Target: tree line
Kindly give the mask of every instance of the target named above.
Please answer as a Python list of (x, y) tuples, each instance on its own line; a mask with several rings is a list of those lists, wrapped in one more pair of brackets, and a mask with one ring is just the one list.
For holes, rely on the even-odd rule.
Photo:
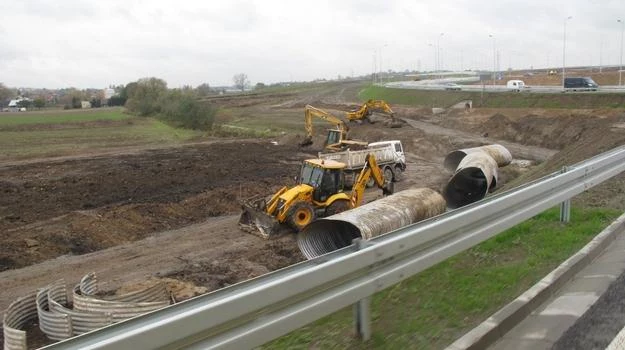
[(178, 127), (201, 130), (208, 130), (212, 128), (216, 111), (210, 104), (200, 101), (198, 97), (202, 97), (210, 92), (208, 84), (201, 85), (194, 89), (188, 86), (182, 88), (168, 89), (166, 81), (158, 78), (143, 78), (128, 84), (119, 92), (119, 102), (123, 102), (123, 104), (130, 113), (144, 117), (151, 116), (165, 121)]

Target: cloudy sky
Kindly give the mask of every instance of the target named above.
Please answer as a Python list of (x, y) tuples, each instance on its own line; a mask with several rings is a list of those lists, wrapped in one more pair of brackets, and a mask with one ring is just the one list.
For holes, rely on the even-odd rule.
[(117, 0), (99, 1), (71, 0), (9, 0), (4, 3), (0, 18), (0, 82), (12, 87), (83, 88), (123, 84), (145, 77), (155, 76), (165, 79), (171, 88), (188, 84), (232, 85), (233, 74), (246, 73), (251, 82), (305, 81), (322, 78), (368, 74), (375, 68), (399, 70), (409, 69), (432, 70), (435, 66), (436, 47), (440, 47), (440, 63), (443, 69), (493, 69), (493, 46), (499, 55), (499, 69), (562, 66), (563, 34), (566, 21), (566, 65), (607, 65), (619, 65), (621, 49), (621, 25), (616, 19), (625, 19), (625, 0), (382, 0), (288, 1), (276, 0), (174, 1), (166, 0), (144, 1)]

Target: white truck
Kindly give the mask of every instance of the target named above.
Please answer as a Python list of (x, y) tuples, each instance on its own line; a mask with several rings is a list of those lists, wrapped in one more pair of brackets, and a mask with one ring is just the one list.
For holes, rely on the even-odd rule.
[(401, 177), (406, 168), (406, 159), (401, 141), (397, 140), (384, 141), (369, 143), (365, 149), (359, 150), (348, 150), (340, 152), (330, 153), (326, 153), (320, 152), (318, 155), (319, 159), (330, 160), (334, 160), (346, 164), (345, 173), (346, 177), (345, 182), (349, 188), (358, 174), (364, 167), (367, 154), (372, 153), (374, 154), (378, 165), (383, 172), (385, 179), (390, 179), (394, 182), (401, 180)]

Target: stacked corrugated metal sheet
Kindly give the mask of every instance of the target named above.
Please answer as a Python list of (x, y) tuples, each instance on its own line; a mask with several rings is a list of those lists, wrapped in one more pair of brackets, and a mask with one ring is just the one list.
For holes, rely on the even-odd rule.
[(162, 308), (170, 304), (170, 296), (164, 283), (160, 282), (146, 288), (134, 292), (121, 295), (97, 295), (99, 291), (96, 274), (88, 273), (73, 289), (72, 297), (73, 303), (69, 301), (65, 280), (58, 280), (39, 290), (23, 297), (11, 304), (5, 313), (3, 322), (5, 349), (14, 350), (26, 349), (26, 333), (20, 329), (29, 322), (37, 318), (41, 331), (53, 340), (60, 340), (68, 338), (149, 312)]

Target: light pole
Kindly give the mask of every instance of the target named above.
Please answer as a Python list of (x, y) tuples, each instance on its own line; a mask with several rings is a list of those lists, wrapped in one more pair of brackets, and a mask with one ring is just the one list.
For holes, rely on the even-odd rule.
[[(437, 70), (440, 72), (442, 69), (441, 65), (440, 52), (440, 40), (441, 38), (444, 34), (445, 33), (441, 32), (437, 39)], [(440, 75), (439, 76), (440, 78)]]
[(435, 44), (434, 46), (432, 43), (428, 43), (428, 46), (431, 47), (432, 47), (434, 55), (433, 58), (433, 67), (432, 71), (433, 73), (436, 72), (437, 65), (436, 60), (437, 56)]
[(616, 21), (619, 22), (621, 25), (621, 45), (620, 58), (619, 77), (619, 86), (621, 86), (622, 78), (621, 80), (622, 74), (622, 69), (623, 51), (623, 22), (620, 18)]
[(492, 85), (495, 86), (496, 72), (496, 46), (495, 39), (494, 35), (490, 34), (489, 33), (489, 37), (491, 37), (493, 42), (493, 74)]
[(383, 80), (382, 76), (384, 72), (383, 71), (382, 58), (382, 54), (383, 48), (388, 46), (388, 44), (384, 44), (380, 49), (380, 57), (379, 62), (380, 76), (379, 78), (380, 82), (383, 82)]
[(566, 25), (568, 20), (572, 19), (572, 16), (568, 16), (568, 17), (564, 19), (563, 41), (563, 59), (562, 78), (562, 86), (564, 89), (565, 75), (566, 77), (565, 70), (565, 63), (566, 35)]

